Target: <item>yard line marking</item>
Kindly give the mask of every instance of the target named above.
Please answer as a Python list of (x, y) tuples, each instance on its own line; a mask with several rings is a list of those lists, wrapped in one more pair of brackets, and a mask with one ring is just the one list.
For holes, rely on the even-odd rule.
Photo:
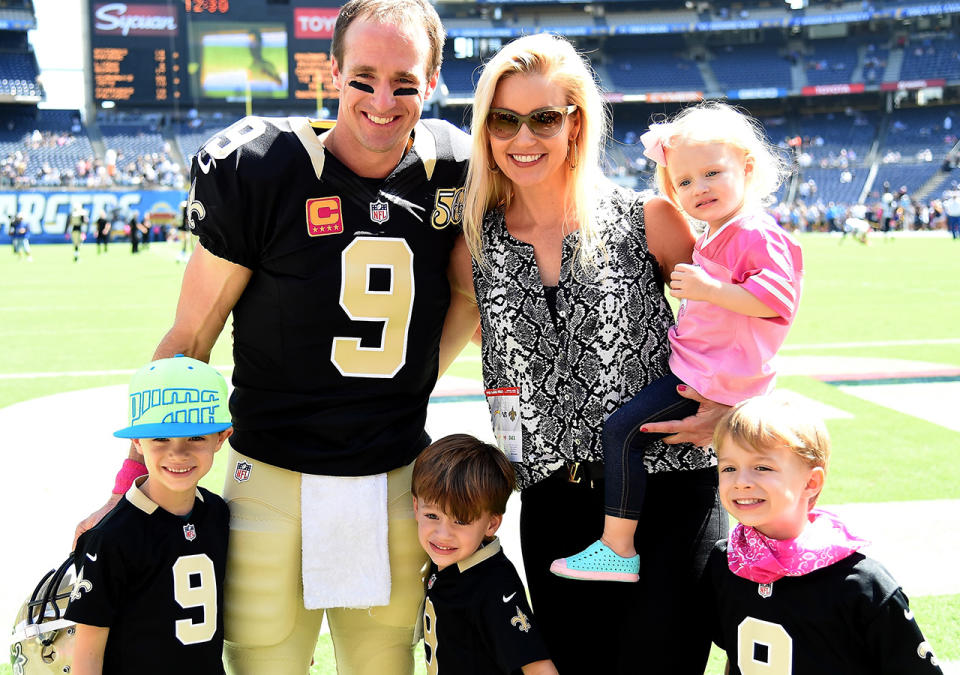
[[(120, 369), (117, 370), (64, 371), (54, 372), (14, 373), (0, 373), (0, 380), (26, 379), (61, 377), (83, 377), (100, 376), (131, 375), (136, 372), (136, 369)], [(232, 371), (233, 365), (215, 365), (214, 368), (221, 371)]]
[(945, 345), (960, 344), (960, 338), (946, 338), (942, 339), (922, 339), (879, 341), (845, 342), (831, 343), (809, 344), (785, 345), (781, 347), (781, 351), (792, 351), (812, 349), (840, 349), (874, 347), (916, 346), (933, 345)]

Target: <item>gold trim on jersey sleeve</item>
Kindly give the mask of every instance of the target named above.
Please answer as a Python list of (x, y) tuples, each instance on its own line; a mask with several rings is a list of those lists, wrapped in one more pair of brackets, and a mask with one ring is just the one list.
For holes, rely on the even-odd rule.
[[(319, 138), (314, 130), (314, 125), (307, 117), (291, 116), (287, 118), (291, 129), (296, 135), (307, 152), (309, 156), (317, 178), (320, 181), (324, 165), (325, 156), (323, 142), (324, 135)], [(332, 123), (330, 127), (332, 130)]]
[(414, 140), (413, 147), (422, 163), (424, 168), (427, 181), (431, 180), (436, 165), (437, 157), (437, 153), (436, 140), (433, 135), (424, 124), (418, 122), (414, 131)]

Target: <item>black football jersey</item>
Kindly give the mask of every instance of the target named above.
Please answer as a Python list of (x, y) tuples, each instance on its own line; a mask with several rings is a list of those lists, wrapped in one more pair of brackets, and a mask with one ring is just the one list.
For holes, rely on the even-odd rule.
[(439, 341), (450, 295), (446, 273), (450, 251), (461, 228), (469, 136), (441, 120), (423, 120), (415, 127), (412, 147), (386, 179), (360, 179), (323, 146), (322, 126), (305, 118), (246, 117), (211, 139), (192, 161), (189, 214), (202, 245), (214, 255), (251, 269), (253, 275), (233, 311), (234, 387), (230, 406), (234, 424), (231, 446), (252, 457), (291, 470), (324, 475), (368, 475), (388, 471), (410, 462), (429, 441), (424, 433), (427, 403), (438, 374)]
[(423, 628), (428, 675), (491, 675), (495, 673), (520, 673), (523, 666), (549, 657), (526, 598), (525, 589), (513, 565), (502, 552), (499, 541), (495, 539), (459, 564), (451, 565), (440, 572), (432, 562), (428, 573)]
[(199, 487), (192, 513), (185, 519), (161, 509), (134, 485), (98, 525), (80, 536), (75, 554), (77, 578), (65, 616), (79, 623), (110, 628), (104, 658), (104, 675), (169, 675), (173, 673), (222, 674), (223, 622), (223, 583), (228, 538), (229, 512), (222, 498)]
[(735, 575), (729, 569), (727, 559), (727, 541), (721, 541), (711, 554), (704, 580), (705, 596), (709, 608), (706, 613), (714, 642), (728, 654), (731, 675), (749, 675), (762, 672), (789, 675), (933, 675), (941, 673), (931, 646), (926, 641), (910, 610), (907, 597), (886, 569), (874, 560), (857, 553), (822, 569), (797, 577), (786, 577), (769, 584), (762, 585)]

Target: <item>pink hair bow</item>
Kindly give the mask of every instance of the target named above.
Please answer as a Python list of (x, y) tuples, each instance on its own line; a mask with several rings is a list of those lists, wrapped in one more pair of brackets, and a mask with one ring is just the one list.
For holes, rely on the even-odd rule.
[(670, 123), (655, 123), (650, 125), (649, 130), (640, 136), (640, 140), (644, 147), (643, 155), (665, 168), (667, 165), (663, 140), (669, 137)]

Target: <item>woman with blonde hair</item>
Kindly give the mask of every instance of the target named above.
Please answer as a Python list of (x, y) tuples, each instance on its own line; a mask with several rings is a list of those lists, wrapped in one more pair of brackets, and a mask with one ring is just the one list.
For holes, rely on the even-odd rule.
[[(674, 434), (651, 445), (646, 455), (649, 478), (646, 507), (635, 537), (645, 563), (637, 585), (584, 584), (549, 574), (551, 560), (594, 541), (602, 530), (604, 507), (602, 432), (605, 419), (641, 389), (666, 373), (672, 313), (664, 295), (664, 283), (677, 263), (690, 262), (694, 239), (688, 224), (671, 203), (617, 187), (601, 174), (601, 151), (610, 126), (602, 97), (586, 60), (563, 37), (534, 34), (508, 44), (486, 64), (477, 86), (472, 122), (473, 146), (464, 207), (465, 236), (454, 250), (451, 268), (453, 295), (445, 329), (461, 324), (460, 341), (473, 329), (463, 317), (481, 315), (483, 376), (498, 442), (515, 464), (522, 498), (520, 530), (523, 557), (532, 603), (552, 658), (561, 673), (703, 672), (710, 639), (691, 628), (696, 610), (692, 590), (715, 541), (725, 534), (726, 519), (721, 517), (714, 457), (688, 441), (708, 446), (714, 424), (726, 408), (687, 392), (701, 406), (694, 417), (649, 425), (652, 431)], [(451, 356), (442, 344), (441, 369)]]

